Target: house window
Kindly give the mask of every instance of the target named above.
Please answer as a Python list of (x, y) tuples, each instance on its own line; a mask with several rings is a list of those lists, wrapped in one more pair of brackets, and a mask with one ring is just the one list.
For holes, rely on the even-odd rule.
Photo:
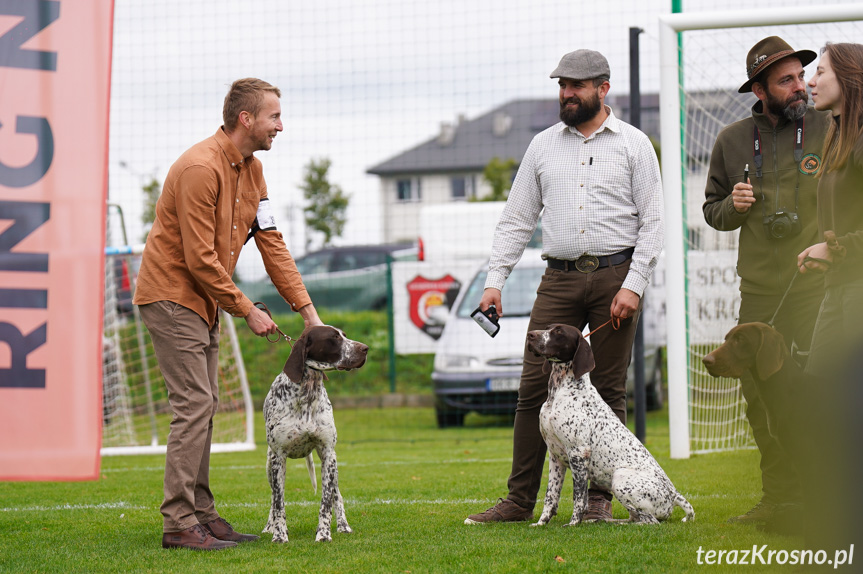
[(396, 181), (397, 201), (401, 202), (420, 201), (421, 197), (420, 181), (417, 177), (413, 179), (401, 179)]
[(470, 182), (468, 177), (462, 176), (455, 176), (451, 178), (451, 198), (454, 200), (464, 200), (470, 198)]
[(451, 198), (454, 200), (466, 200), (476, 196), (475, 183), (475, 175), (463, 175), (461, 176), (455, 176), (451, 177)]

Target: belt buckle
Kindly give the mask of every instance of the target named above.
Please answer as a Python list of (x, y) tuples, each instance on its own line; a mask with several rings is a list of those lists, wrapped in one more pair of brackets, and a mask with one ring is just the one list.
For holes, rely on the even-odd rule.
[(575, 261), (575, 268), (582, 273), (590, 273), (596, 270), (599, 266), (599, 260), (596, 256), (584, 254)]

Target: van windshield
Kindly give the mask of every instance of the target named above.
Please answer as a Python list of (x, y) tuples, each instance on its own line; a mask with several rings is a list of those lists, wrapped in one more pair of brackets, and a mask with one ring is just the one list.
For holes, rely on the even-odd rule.
[[(546, 268), (542, 267), (515, 267), (505, 283), (501, 297), (506, 317), (529, 316), (536, 296), (536, 292)], [(480, 271), (472, 280), (457, 312), (458, 317), (468, 317), (477, 307), (482, 296), (487, 275), (487, 271)]]

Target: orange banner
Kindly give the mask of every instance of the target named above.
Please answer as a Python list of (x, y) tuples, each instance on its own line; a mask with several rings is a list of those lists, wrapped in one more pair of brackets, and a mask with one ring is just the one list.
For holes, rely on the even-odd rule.
[(102, 328), (110, 76), (114, 0), (60, 1), (34, 0), (0, 0), (0, 480), (90, 480), (98, 478), (100, 465), (101, 421)]

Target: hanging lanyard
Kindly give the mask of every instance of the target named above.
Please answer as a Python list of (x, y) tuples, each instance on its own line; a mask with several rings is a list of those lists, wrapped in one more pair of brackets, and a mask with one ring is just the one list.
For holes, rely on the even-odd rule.
[[(760, 179), (762, 178), (763, 154), (763, 148), (759, 128), (754, 124), (753, 139), (753, 159), (756, 169), (755, 175)], [(795, 142), (794, 153), (795, 163), (799, 164), (803, 156), (803, 151), (805, 127), (804, 118), (802, 117), (796, 120), (795, 131)], [(799, 170), (798, 168), (795, 189), (795, 203), (794, 210), (797, 210), (799, 195)], [(763, 181), (761, 190), (762, 200), (762, 212), (766, 209), (764, 204)], [(775, 208), (779, 207), (778, 203), (779, 199), (779, 190), (777, 189), (776, 205)]]

